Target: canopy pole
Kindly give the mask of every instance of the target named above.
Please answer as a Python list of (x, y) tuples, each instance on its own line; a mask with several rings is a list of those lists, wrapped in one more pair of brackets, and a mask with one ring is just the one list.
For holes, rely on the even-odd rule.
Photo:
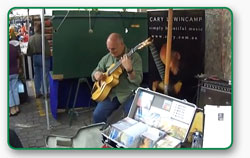
[[(32, 61), (31, 56), (29, 56), (27, 57), (28, 61), (28, 71), (29, 79), (32, 80), (33, 80), (33, 76), (32, 65)], [(30, 34), (29, 19), (29, 8), (27, 11), (28, 16), (26, 17), (28, 17), (27, 21), (28, 25), (28, 34), (30, 38)]]
[(45, 34), (44, 29), (45, 31), (44, 19), (44, 15), (45, 9), (42, 9), (41, 20), (41, 28), (42, 44), (42, 58), (43, 74), (43, 87), (44, 91), (45, 103), (46, 114), (47, 124), (47, 130), (50, 130), (50, 125), (49, 118), (48, 107), (47, 88), (47, 84), (48, 84), (46, 80), (48, 76), (47, 75), (45, 71)]
[(173, 9), (169, 9), (168, 12), (168, 19), (167, 17), (168, 25), (167, 40), (166, 49), (165, 68), (164, 86), (164, 94), (168, 94), (169, 77), (170, 66), (171, 54), (172, 39), (172, 35), (173, 19)]

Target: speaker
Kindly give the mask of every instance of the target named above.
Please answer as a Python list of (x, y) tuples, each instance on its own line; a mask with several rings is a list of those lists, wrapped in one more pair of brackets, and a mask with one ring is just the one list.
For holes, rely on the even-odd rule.
[(199, 82), (197, 94), (197, 103), (196, 103), (198, 107), (203, 109), (206, 104), (211, 105), (231, 105), (231, 86), (228, 82), (220, 80), (212, 80), (202, 79), (204, 80), (199, 80)]

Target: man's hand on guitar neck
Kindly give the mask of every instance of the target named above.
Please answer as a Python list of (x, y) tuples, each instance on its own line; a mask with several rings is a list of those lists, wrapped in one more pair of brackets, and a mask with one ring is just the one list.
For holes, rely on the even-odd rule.
[(105, 80), (106, 76), (103, 72), (97, 71), (96, 73), (95, 71), (94, 77), (96, 81), (98, 81)]
[(120, 61), (122, 65), (126, 71), (127, 72), (129, 72), (133, 70), (131, 58), (126, 55), (128, 54), (124, 54), (121, 58)]
[(123, 68), (124, 68), (128, 75), (129, 79), (133, 80), (134, 78), (135, 80), (136, 75), (133, 69), (131, 58), (126, 55), (128, 54), (124, 54), (121, 58), (120, 60)]

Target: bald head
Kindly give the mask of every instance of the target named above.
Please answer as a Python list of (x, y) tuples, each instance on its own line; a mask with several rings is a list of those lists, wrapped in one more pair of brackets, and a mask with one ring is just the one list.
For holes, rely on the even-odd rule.
[(118, 58), (119, 57), (122, 55), (123, 55), (125, 46), (123, 40), (122, 36), (120, 34), (116, 33), (112, 33), (108, 36), (106, 44), (107, 45), (107, 49), (110, 51), (111, 55)]
[(123, 39), (121, 35), (117, 33), (112, 33), (108, 36), (107, 41), (108, 42), (109, 41), (113, 41), (122, 42), (123, 44)]

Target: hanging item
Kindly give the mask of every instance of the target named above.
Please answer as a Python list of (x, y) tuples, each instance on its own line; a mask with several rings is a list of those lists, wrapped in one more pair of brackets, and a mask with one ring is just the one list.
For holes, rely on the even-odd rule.
[(91, 14), (89, 10), (89, 32), (90, 34), (94, 32), (93, 31), (91, 24)]

